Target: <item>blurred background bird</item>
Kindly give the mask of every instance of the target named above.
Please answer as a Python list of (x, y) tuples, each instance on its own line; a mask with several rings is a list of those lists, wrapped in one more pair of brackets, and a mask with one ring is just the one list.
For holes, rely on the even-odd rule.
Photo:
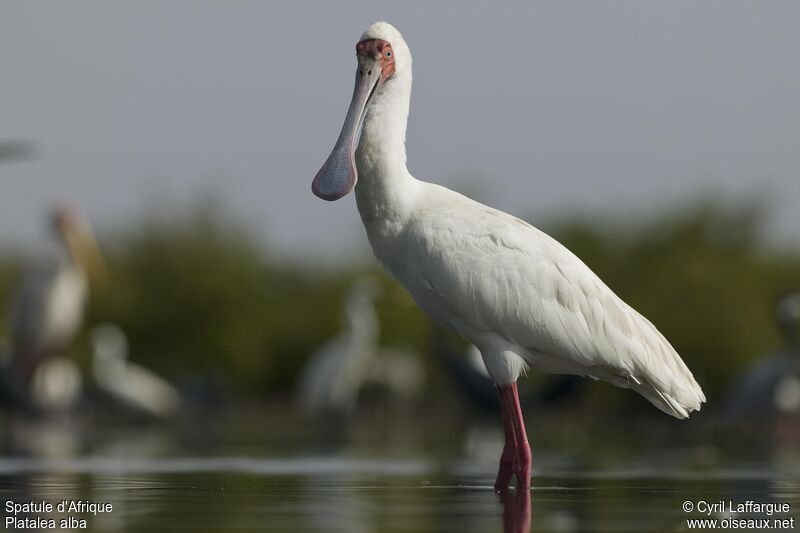
[(93, 376), (98, 387), (115, 402), (117, 406), (135, 415), (142, 415), (159, 419), (168, 419), (177, 415), (181, 407), (181, 396), (171, 384), (143, 366), (128, 361), (129, 346), (127, 337), (121, 328), (115, 324), (105, 323), (94, 327), (90, 334), (93, 352), (92, 364)]
[(328, 411), (349, 414), (355, 409), (358, 393), (365, 378), (374, 355), (374, 350), (378, 340), (378, 322), (373, 303), (378, 287), (372, 282), (362, 279), (353, 284), (346, 298), (344, 313), (347, 325), (345, 331), (327, 343), (313, 355), (299, 379), (297, 390), (297, 402), (303, 410), (310, 413)]
[(403, 350), (379, 347), (379, 325), (374, 303), (379, 293), (378, 283), (370, 278), (360, 278), (353, 283), (346, 298), (344, 312), (347, 325), (342, 333), (327, 343), (313, 355), (299, 378), (296, 394), (296, 400), (301, 409), (308, 413), (332, 413), (344, 416), (352, 415), (356, 409), (360, 393), (367, 388), (379, 389), (395, 400), (410, 402), (421, 394), (424, 383), (424, 372), (415, 354)]
[(800, 291), (790, 291), (779, 295), (775, 305), (774, 314), (777, 326), (784, 338), (784, 346), (778, 351), (761, 356), (748, 366), (728, 390), (725, 403), (725, 421), (730, 424), (747, 423), (756, 420), (763, 422), (771, 420), (775, 415), (782, 414), (800, 415)]
[[(51, 405), (59, 403), (55, 398), (76, 398), (75, 389), (80, 386), (74, 365), (66, 358), (70, 348), (83, 323), (91, 282), (104, 284), (108, 276), (105, 262), (89, 226), (76, 207), (66, 203), (59, 203), (50, 212), (50, 225), (55, 238), (55, 251), (46, 260), (34, 263), (26, 269), (12, 300), (9, 316), (10, 341), (9, 354), (5, 375), (5, 384), (15, 396), (25, 398), (35, 404)], [(38, 371), (46, 373), (37, 378)], [(47, 365), (55, 360), (57, 364)]]

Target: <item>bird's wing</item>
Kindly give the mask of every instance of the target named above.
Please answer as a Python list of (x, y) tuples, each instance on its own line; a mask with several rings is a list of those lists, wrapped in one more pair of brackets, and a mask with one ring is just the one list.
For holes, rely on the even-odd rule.
[[(350, 348), (350, 336), (346, 334), (332, 340), (312, 355), (301, 375), (296, 390), (296, 398), (299, 405), (308, 412), (317, 412), (322, 411), (331, 406), (332, 392), (340, 378), (341, 369), (345, 365)], [(339, 406), (332, 406), (334, 409)]]
[(148, 369), (133, 363), (127, 363), (122, 379), (117, 385), (118, 394), (123, 397), (131, 404), (154, 415), (162, 417), (170, 417), (178, 412), (180, 405), (180, 396), (171, 384)]
[[(685, 417), (705, 399), (691, 373), (672, 347), (650, 322), (616, 296), (583, 262), (558, 242), (520, 219), (452, 193), (446, 202), (433, 202), (433, 207), (422, 212), (411, 229), (411, 239), (418, 245), (410, 247), (409, 264), (424, 286), (449, 307), (459, 320), (475, 330), (495, 332), (511, 343), (531, 352), (566, 361), (572, 372), (602, 379), (637, 390), (669, 414)], [(425, 295), (415, 294), (416, 299), (426, 299)]]
[(12, 346), (16, 354), (37, 349), (42, 336), (42, 332), (45, 325), (45, 310), (46, 302), (58, 269), (57, 263), (51, 262), (44, 262), (29, 265), (17, 289), (9, 311)]

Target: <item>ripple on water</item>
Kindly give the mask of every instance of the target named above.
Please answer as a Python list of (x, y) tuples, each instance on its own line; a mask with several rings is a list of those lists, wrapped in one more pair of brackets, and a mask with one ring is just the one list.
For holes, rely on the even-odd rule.
[[(399, 531), (500, 531), (523, 501), (513, 492), (508, 496), (494, 494), (492, 472), (467, 476), (451, 474), (461, 471), (457, 464), (441, 466), (429, 460), (361, 459), (317, 456), (285, 459), (237, 457), (129, 458), (88, 458), (65, 460), (0, 458), (0, 490), (7, 501), (44, 500), (56, 502), (66, 498), (111, 502), (115, 510), (109, 515), (89, 518), (89, 528), (98, 531), (133, 531), (168, 525), (194, 531), (341, 531), (354, 532), (387, 529)], [(653, 468), (633, 464), (620, 468), (591, 470), (544, 468), (536, 473), (528, 504), (532, 523), (537, 531), (629, 531), (681, 529), (687, 516), (680, 507), (685, 500), (786, 501), (795, 509), (800, 509), (800, 488), (796, 471), (749, 463), (727, 468), (696, 470), (660, 466)]]

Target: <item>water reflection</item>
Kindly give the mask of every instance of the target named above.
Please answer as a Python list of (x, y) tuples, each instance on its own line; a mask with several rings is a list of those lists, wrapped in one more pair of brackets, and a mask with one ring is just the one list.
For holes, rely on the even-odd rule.
[(725, 440), (705, 435), (686, 440), (706, 443), (701, 446), (682, 445), (680, 435), (653, 428), (640, 432), (625, 432), (626, 438), (649, 434), (666, 435), (657, 448), (637, 440), (623, 442), (583, 424), (583, 435), (594, 435), (593, 445), (584, 447), (571, 431), (560, 437), (544, 418), (539, 420), (531, 491), (495, 493), (492, 487), (502, 435), (496, 424), (444, 424), (439, 416), (433, 424), (398, 418), (389, 421), (368, 417), (342, 429), (342, 437), (333, 444), (322, 443), (303, 420), (279, 415), (277, 410), (257, 409), (259, 423), (245, 416), (212, 416), (183, 426), (68, 426), (6, 423), (6, 453), (0, 460), (0, 490), (4, 501), (104, 500), (113, 504), (113, 513), (86, 517), (89, 531), (137, 531), (155, 528), (205, 531), (370, 532), (395, 531), (511, 532), (640, 531), (686, 530), (686, 519), (703, 516), (682, 511), (684, 501), (780, 501), (800, 510), (800, 455), (795, 445), (751, 448), (745, 454)]
[(685, 500), (784, 501), (796, 509), (800, 504), (797, 468), (779, 473), (768, 465), (743, 465), (734, 469), (644, 471), (640, 463), (616, 470), (572, 471), (540, 471), (535, 477), (532, 491), (493, 493), (491, 471), (477, 479), (454, 476), (430, 463), (423, 461), (361, 461), (334, 457), (285, 460), (225, 457), (210, 458), (158, 459), (3, 459), (0, 463), (0, 488), (4, 500), (57, 502), (66, 499), (111, 502), (114, 512), (103, 515), (83, 515), (92, 531), (114, 531), (180, 527), (200, 531), (339, 531), (343, 532), (404, 531), (520, 532), (529, 531), (645, 531), (684, 530), (686, 518), (702, 515), (685, 513), (680, 506)]
[(498, 496), (503, 506), (503, 529), (505, 533), (521, 533), (530, 531), (531, 521), (531, 495), (529, 490), (521, 490), (515, 491), (513, 495), (508, 489), (499, 492)]

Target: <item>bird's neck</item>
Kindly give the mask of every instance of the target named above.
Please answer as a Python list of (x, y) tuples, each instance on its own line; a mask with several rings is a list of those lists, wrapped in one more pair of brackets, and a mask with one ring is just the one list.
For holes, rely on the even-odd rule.
[(357, 342), (368, 344), (377, 343), (378, 321), (374, 311), (371, 307), (361, 306), (354, 308), (350, 305), (347, 310), (347, 318), (352, 335)]
[(356, 161), (359, 177), (356, 187), (356, 195), (359, 211), (364, 222), (377, 219), (393, 219), (402, 218), (409, 207), (414, 187), (415, 180), (407, 170), (405, 140), (410, 98), (411, 81), (409, 77), (388, 81), (380, 93), (376, 94), (364, 121), (359, 144), (356, 154)]
[(74, 243), (74, 239), (69, 238), (66, 236), (62, 236), (59, 240), (59, 254), (62, 259), (61, 260), (67, 265), (78, 271), (84, 271), (83, 266), (80, 260), (80, 255), (78, 252), (76, 244)]

